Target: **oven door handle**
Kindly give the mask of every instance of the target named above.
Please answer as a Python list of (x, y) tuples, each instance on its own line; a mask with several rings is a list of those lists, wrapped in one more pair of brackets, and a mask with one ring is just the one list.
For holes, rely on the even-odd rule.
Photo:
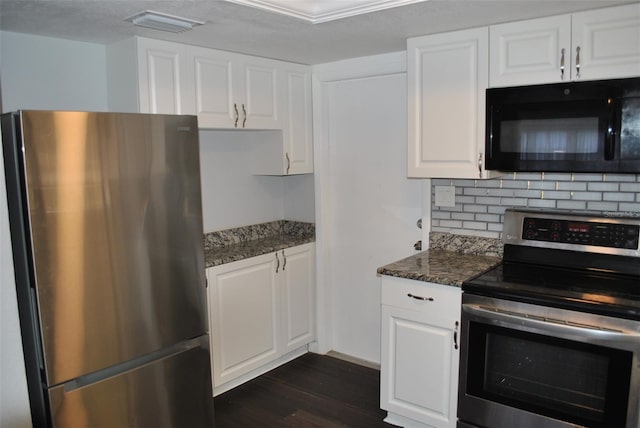
[(553, 319), (527, 314), (482, 307), (483, 306), (468, 304), (462, 304), (462, 311), (479, 317), (488, 321), (501, 321), (516, 324), (520, 327), (527, 327), (543, 329), (550, 334), (556, 334), (560, 336), (572, 335), (573, 336), (578, 335), (582, 338), (587, 338), (591, 340), (606, 341), (631, 342), (637, 344), (640, 336), (637, 332), (607, 329), (605, 329), (592, 325), (568, 322), (563, 320)]

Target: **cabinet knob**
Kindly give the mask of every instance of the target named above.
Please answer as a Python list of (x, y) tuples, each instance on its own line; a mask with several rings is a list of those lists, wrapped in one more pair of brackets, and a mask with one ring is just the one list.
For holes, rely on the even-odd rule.
[(564, 80), (565, 62), (565, 50), (563, 47), (561, 50), (560, 66), (561, 76), (561, 80)]
[(581, 49), (578, 45), (576, 48), (576, 78), (580, 79), (580, 51)]
[(287, 165), (286, 168), (286, 175), (288, 175), (290, 170), (290, 158), (288, 152), (285, 154), (286, 158)]
[(236, 102), (235, 104), (234, 102), (235, 119), (234, 124), (234, 128), (237, 128), (238, 126), (239, 114), (237, 106)]
[(275, 255), (277, 263), (276, 268), (276, 273), (278, 273), (279, 272), (280, 262), (277, 252), (276, 251)]
[(284, 271), (287, 263), (286, 256), (284, 250), (282, 250), (283, 263), (282, 267), (282, 271)]

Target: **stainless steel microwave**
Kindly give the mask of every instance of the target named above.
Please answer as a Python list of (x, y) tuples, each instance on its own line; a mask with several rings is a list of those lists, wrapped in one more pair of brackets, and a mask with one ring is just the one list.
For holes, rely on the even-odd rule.
[(488, 89), (486, 95), (486, 169), (506, 171), (553, 172), (636, 173), (640, 173), (640, 77), (625, 79), (590, 81)]

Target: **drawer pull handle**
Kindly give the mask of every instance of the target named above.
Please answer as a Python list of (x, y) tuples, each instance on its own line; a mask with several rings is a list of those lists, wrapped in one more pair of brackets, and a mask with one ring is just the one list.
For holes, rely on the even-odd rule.
[(455, 322), (454, 337), (454, 348), (457, 350), (459, 348), (458, 341), (458, 332), (459, 322), (457, 321)]
[(407, 296), (414, 299), (424, 301), (433, 301), (435, 300), (431, 297), (424, 297), (415, 295), (411, 293), (408, 293)]

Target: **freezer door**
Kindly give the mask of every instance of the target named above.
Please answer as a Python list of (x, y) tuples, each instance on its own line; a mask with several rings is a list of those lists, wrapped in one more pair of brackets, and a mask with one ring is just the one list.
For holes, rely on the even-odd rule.
[(204, 347), (191, 348), (96, 382), (84, 386), (82, 379), (54, 387), (49, 392), (51, 407), (53, 427), (60, 428), (101, 428), (182, 427), (186, 428), (213, 427), (213, 396), (211, 386), (209, 353)]
[(30, 246), (33, 262), (36, 300), (47, 384), (52, 386), (206, 333), (207, 329), (197, 119), (193, 116), (68, 112), (23, 111), (20, 150), (24, 157), (24, 196), (28, 205)]

